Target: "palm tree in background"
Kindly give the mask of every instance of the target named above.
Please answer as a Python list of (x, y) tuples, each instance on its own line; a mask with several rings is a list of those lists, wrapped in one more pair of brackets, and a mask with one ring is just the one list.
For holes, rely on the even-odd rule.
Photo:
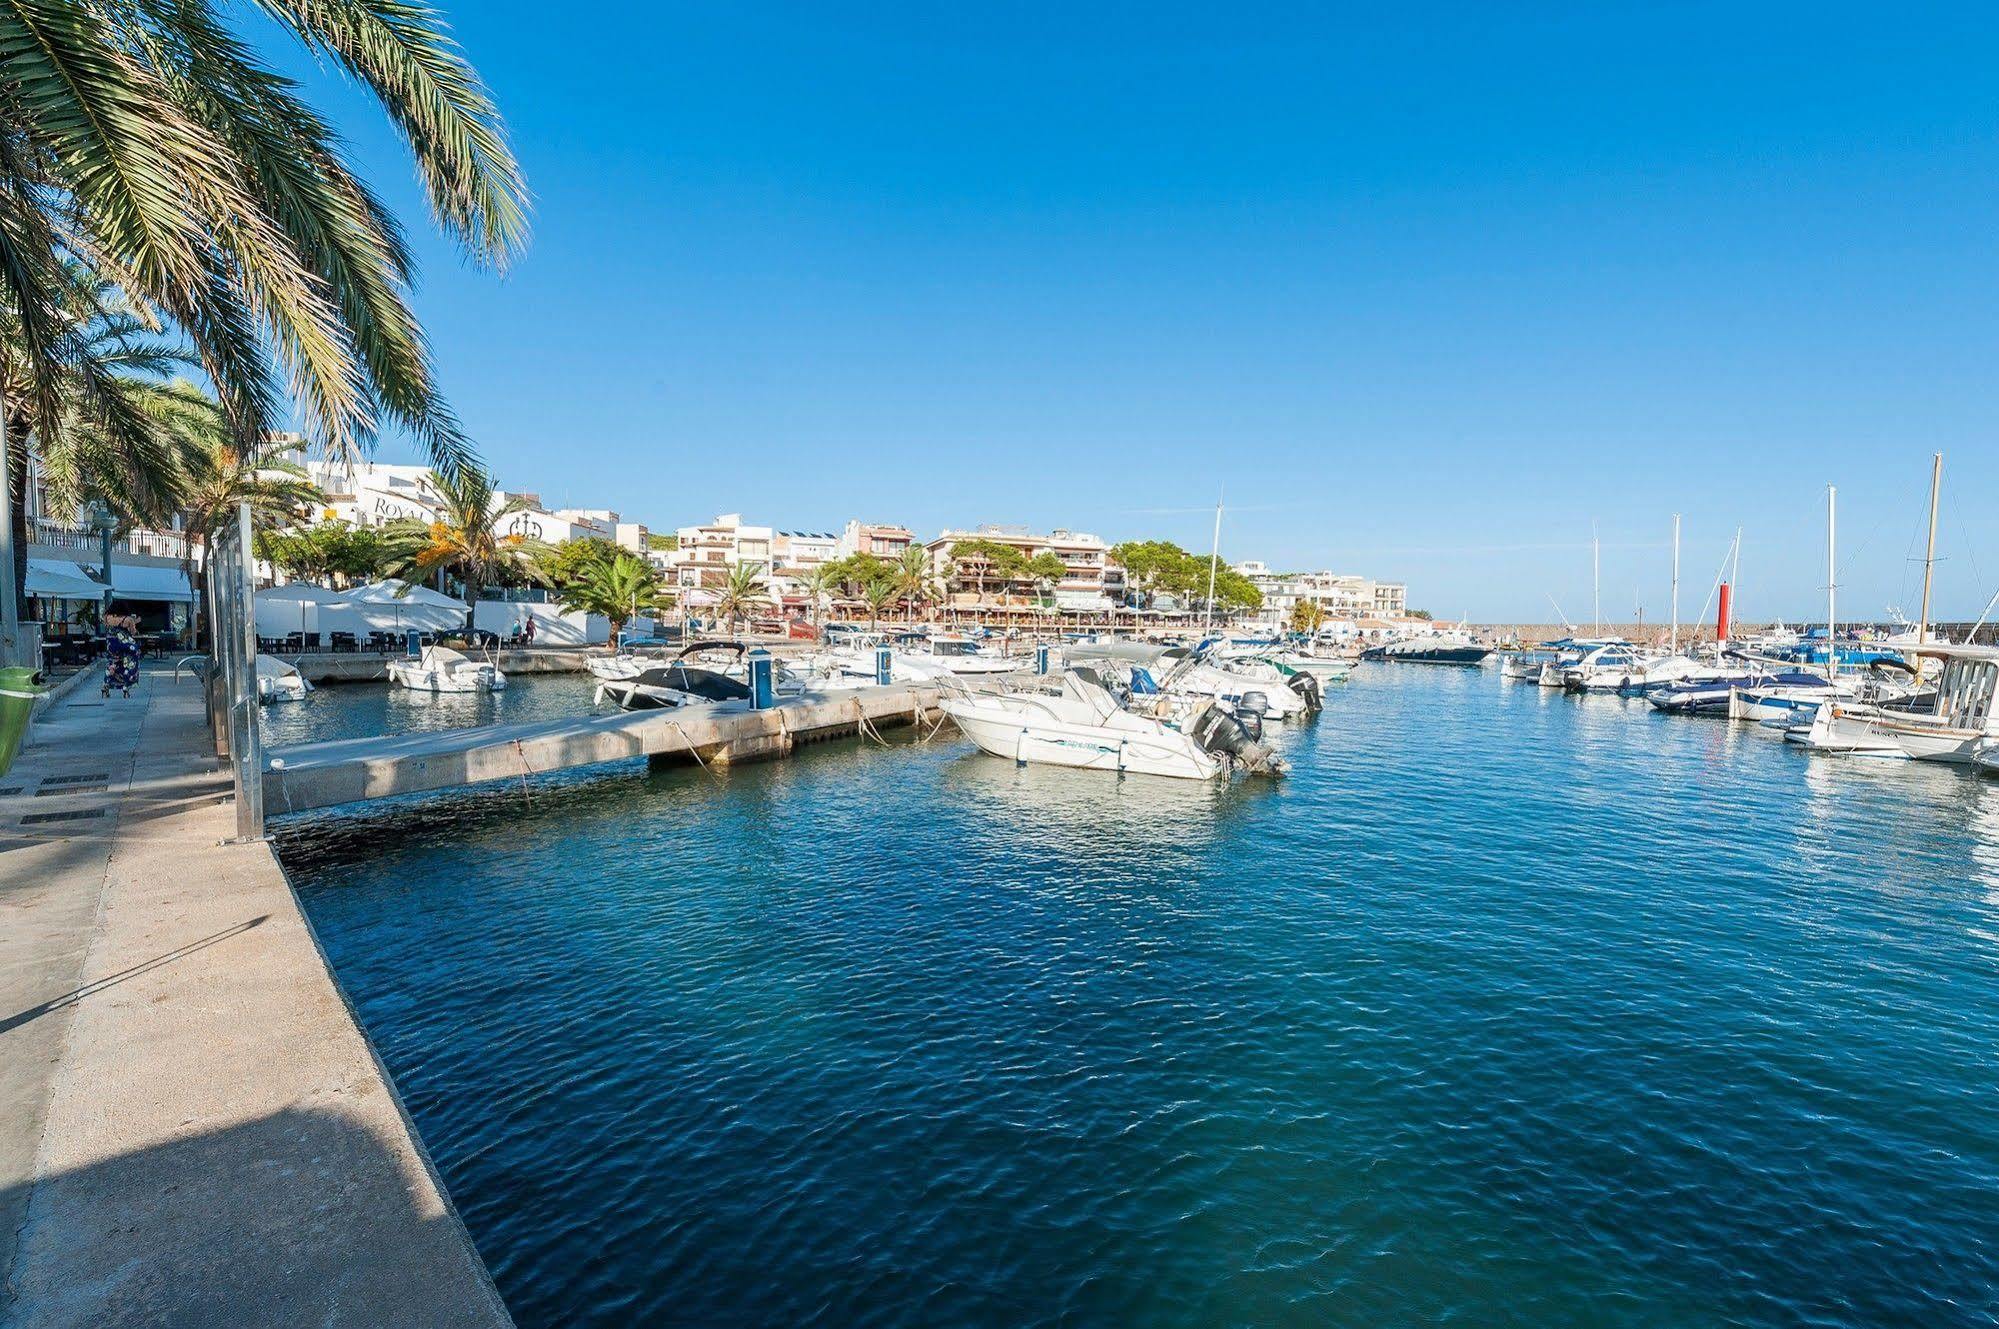
[[(21, 354), (25, 335), (21, 313), (0, 291), (0, 399), (21, 407), (7, 412), (4, 432), (13, 484), (6, 506), (16, 550), (23, 554), (30, 539), (27, 518), (28, 451), (32, 433), (51, 515), (67, 520), (88, 500), (100, 499), (127, 521), (165, 527), (180, 507), (189, 472), (187, 452), (207, 446), (210, 402), (188, 384), (169, 381), (192, 366), (185, 348), (88, 267), (72, 261), (62, 267), (60, 370), (43, 397), (33, 397)], [(17, 555), (12, 593), (20, 604), (25, 594), (26, 558)]]
[(601, 615), (609, 620), (614, 643), (631, 619), (641, 612), (653, 608), (661, 589), (659, 573), (647, 561), (621, 550), (615, 557), (594, 562), (586, 566), (577, 580), (561, 589), (561, 607), (566, 610)]
[[(271, 450), (268, 456), (247, 456), (237, 448), (214, 399), (185, 383), (170, 384), (178, 408), (186, 413), (189, 431), (197, 442), (188, 451), (187, 481), (180, 514), (186, 540), (180, 562), (181, 573), (198, 594), (196, 550), (205, 549), (224, 528), (238, 520), (238, 506), (248, 504), (253, 532), (269, 533), (299, 523), (325, 496), (290, 455), (299, 451), (299, 444)], [(194, 640), (199, 645), (202, 616), (198, 597), (192, 617)]]
[(927, 551), (913, 544), (904, 549), (898, 562), (893, 565), (894, 585), (909, 607), (909, 621), (913, 623), (917, 607), (934, 596), (935, 580)]
[(881, 617), (884, 611), (893, 607), (904, 592), (892, 577), (879, 577), (868, 581), (860, 587), (861, 598), (870, 615), (871, 627), (874, 631), (879, 631)]
[(845, 572), (838, 563), (828, 562), (815, 567), (805, 580), (805, 589), (810, 601), (812, 621), (815, 630), (819, 628), (822, 605), (833, 597), (843, 587)]
[(419, 583), (444, 570), (455, 572), (463, 582), (469, 630), (482, 590), (510, 569), (531, 576), (546, 556), (542, 543), (517, 535), (498, 535), (495, 529), (509, 516), (527, 510), (525, 499), (503, 497), (482, 468), (468, 463), (451, 472), (433, 471), (426, 479), (436, 517), (430, 522), (412, 519), (391, 523), (384, 533), (390, 572), (408, 582)]
[[(293, 395), (315, 440), (337, 453), (365, 447), (382, 423), (408, 429), (446, 474), (467, 460), (471, 449), (436, 388), (428, 349), (409, 303), (413, 261), (395, 219), (350, 168), (332, 129), (249, 43), (249, 14), (205, 0), (9, 0), (0, 18), (0, 302), (10, 310), (16, 334), (6, 349), (4, 407), (39, 430), (63, 415), (70, 364), (69, 261), (80, 258), (153, 320), (181, 330), (218, 395), (224, 420), (244, 449), (282, 423)], [(436, 12), (406, 0), (260, 0), (258, 14), (372, 93), (408, 145), (437, 222), (477, 264), (502, 268), (526, 242), (527, 194), (495, 107)]]
[(759, 562), (741, 562), (730, 568), (727, 579), (720, 589), (712, 608), (716, 616), (728, 624), (733, 635), (741, 619), (752, 616), (757, 609), (769, 606), (772, 602), (764, 577), (765, 565)]

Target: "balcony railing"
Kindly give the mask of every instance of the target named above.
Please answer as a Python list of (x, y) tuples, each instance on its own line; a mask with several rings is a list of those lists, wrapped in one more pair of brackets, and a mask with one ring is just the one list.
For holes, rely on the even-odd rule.
[[(185, 557), (188, 551), (188, 538), (183, 532), (141, 530), (130, 531), (112, 541), (112, 554), (177, 559)], [(101, 537), (96, 532), (44, 521), (36, 521), (30, 533), (31, 543), (64, 550), (95, 554), (102, 553)]]

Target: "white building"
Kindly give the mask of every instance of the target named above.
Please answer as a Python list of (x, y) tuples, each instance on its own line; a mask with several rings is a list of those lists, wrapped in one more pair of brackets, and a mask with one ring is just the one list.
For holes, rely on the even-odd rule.
[(1364, 618), (1401, 619), (1406, 613), (1406, 586), (1399, 583), (1378, 582), (1362, 576), (1329, 572), (1278, 572), (1259, 561), (1243, 561), (1233, 567), (1263, 593), (1263, 606), (1256, 619), (1261, 622), (1280, 626), (1288, 622), (1294, 606), (1305, 599), (1319, 604), (1329, 619), (1356, 620)]
[(846, 558), (865, 553), (888, 562), (899, 561), (913, 542), (912, 532), (905, 526), (848, 520), (836, 545), (836, 558)]
[(723, 584), (732, 568), (744, 563), (757, 563), (768, 569), (773, 561), (775, 533), (771, 527), (745, 523), (741, 514), (721, 514), (710, 522), (677, 529), (678, 548), (666, 552), (666, 565), (676, 584), (686, 589)]
[[(430, 482), (431, 467), (367, 461), (345, 462), (315, 460), (305, 463), (309, 476), (327, 496), (321, 518), (340, 520), (356, 526), (381, 526), (399, 520), (435, 521), (440, 508)], [(645, 527), (621, 521), (617, 511), (602, 509), (547, 509), (537, 493), (496, 493), (496, 504), (515, 499), (526, 502), (527, 509), (496, 519), (494, 532), (554, 544), (585, 537), (625, 544), (621, 536), (630, 531), (637, 546), (643, 547)]]

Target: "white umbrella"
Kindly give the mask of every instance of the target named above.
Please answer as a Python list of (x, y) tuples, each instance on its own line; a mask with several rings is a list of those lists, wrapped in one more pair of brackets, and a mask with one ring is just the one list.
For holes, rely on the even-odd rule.
[(371, 628), (402, 630), (405, 625), (423, 630), (440, 631), (456, 629), (464, 625), (467, 607), (464, 602), (422, 586), (408, 586), (400, 581), (389, 580), (369, 584), (349, 593), (339, 601), (337, 607), (355, 611), (367, 618)]
[(291, 622), (295, 615), (300, 634), (320, 629), (319, 612), (322, 606), (336, 606), (344, 593), (308, 583), (293, 583), (287, 585), (264, 588), (255, 593), (255, 614), (258, 631), (266, 636), (281, 636), (292, 630)]

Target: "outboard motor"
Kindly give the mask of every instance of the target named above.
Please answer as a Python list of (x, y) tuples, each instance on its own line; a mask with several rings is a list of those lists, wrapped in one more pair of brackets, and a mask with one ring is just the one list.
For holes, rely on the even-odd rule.
[[(1246, 706), (1232, 708), (1232, 718), (1252, 740), (1260, 742), (1263, 737), (1264, 710), (1260, 708), (1252, 709)], [(1263, 700), (1258, 694), (1248, 694), (1256, 697), (1259, 702)], [(1245, 702), (1249, 699), (1246, 695)]]
[(1253, 690), (1242, 693), (1235, 703), (1233, 708), (1239, 717), (1246, 715), (1254, 717), (1256, 722), (1260, 727), (1261, 721), (1271, 712), (1267, 695), (1260, 691)]
[(1260, 734), (1260, 717), (1248, 717), (1215, 704), (1202, 708), (1186, 731), (1203, 749), (1220, 758), (1230, 767), (1239, 767), (1250, 772), (1282, 776), (1285, 767), (1248, 727), (1255, 723)]
[(1323, 709), (1322, 690), (1316, 677), (1302, 670), (1295, 673), (1287, 679), (1287, 684), (1301, 699), (1305, 704), (1307, 711), (1316, 713)]

